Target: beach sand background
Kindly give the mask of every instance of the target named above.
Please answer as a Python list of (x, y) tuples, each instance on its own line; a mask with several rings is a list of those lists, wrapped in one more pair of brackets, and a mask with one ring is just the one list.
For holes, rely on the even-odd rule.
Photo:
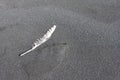
[[(119, 20), (120, 10), (119, 8), (120, 2), (116, 0), (108, 0), (110, 1), (102, 0), (60, 0), (18, 0), (0, 0), (0, 58), (0, 80), (119, 80), (120, 76), (119, 69), (120, 71), (120, 33)], [(49, 40), (44, 44), (39, 47), (35, 50), (27, 54), (22, 57), (18, 56), (19, 54), (24, 52), (29, 49), (30, 49), (34, 41), (38, 38), (42, 37), (46, 31), (54, 25), (54, 23), (57, 27), (55, 31), (50, 40)]]

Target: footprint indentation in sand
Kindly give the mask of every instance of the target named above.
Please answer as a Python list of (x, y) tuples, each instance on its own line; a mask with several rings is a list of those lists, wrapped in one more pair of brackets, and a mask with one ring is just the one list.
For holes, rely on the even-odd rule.
[(58, 66), (59, 66), (59, 65), (64, 59), (66, 55), (65, 52), (66, 54), (66, 50), (68, 46), (66, 43), (56, 43), (58, 44), (53, 44), (49, 46), (44, 47), (42, 50), (43, 51), (37, 50), (36, 52), (40, 55), (37, 55), (36, 59), (28, 64), (23, 66), (25, 67), (24, 68), (27, 74), (29, 74), (29, 76), (36, 77), (41, 76), (41, 75), (51, 71)]

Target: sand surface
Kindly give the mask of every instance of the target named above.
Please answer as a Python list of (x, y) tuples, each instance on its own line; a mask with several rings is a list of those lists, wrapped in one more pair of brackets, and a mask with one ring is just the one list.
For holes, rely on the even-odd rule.
[[(0, 45), (0, 80), (120, 80), (120, 74), (119, 72), (120, 68), (120, 31), (119, 22), (120, 22), (119, 18), (120, 12), (119, 5), (120, 3), (115, 0), (106, 1), (104, 0), (60, 0), (21, 0), (0, 0)], [(34, 41), (38, 38), (42, 37), (47, 30), (54, 25), (58, 26), (55, 31), (50, 40), (40, 46), (35, 50), (21, 57), (17, 55), (22, 53), (31, 48)]]

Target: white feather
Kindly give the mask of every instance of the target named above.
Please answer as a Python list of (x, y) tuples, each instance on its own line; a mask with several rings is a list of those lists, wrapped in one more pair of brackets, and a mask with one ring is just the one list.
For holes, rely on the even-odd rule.
[(20, 56), (22, 56), (32, 51), (42, 44), (45, 43), (49, 38), (50, 40), (50, 38), (55, 30), (56, 29), (56, 25), (53, 26), (53, 27), (49, 29), (45, 35), (41, 38), (36, 40), (33, 45), (32, 47), (33, 48), (21, 54)]

